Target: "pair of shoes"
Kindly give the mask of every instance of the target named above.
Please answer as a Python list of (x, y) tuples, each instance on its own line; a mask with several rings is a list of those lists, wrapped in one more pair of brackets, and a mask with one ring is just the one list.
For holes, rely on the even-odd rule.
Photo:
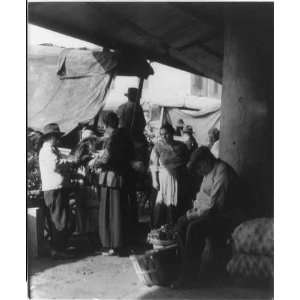
[(75, 257), (74, 255), (70, 254), (67, 253), (63, 251), (59, 251), (55, 250), (52, 249), (50, 252), (51, 257), (54, 259), (71, 259)]

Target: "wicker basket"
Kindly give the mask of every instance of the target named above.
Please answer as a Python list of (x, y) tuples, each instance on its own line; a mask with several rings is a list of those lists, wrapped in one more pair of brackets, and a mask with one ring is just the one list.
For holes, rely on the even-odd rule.
[(165, 247), (165, 248), (148, 251), (143, 255), (135, 255), (129, 256), (132, 262), (136, 273), (140, 281), (144, 284), (148, 286), (157, 285), (168, 285), (177, 279), (179, 267), (179, 260), (177, 248), (176, 246)]

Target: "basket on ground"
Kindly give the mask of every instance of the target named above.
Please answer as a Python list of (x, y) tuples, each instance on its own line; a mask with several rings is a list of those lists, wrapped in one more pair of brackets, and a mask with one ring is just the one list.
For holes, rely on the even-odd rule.
[(132, 262), (136, 273), (140, 281), (144, 284), (148, 286), (157, 285), (168, 285), (177, 279), (178, 274), (179, 270), (179, 259), (177, 247), (166, 247), (166, 248), (147, 251), (144, 255), (135, 255), (129, 256)]

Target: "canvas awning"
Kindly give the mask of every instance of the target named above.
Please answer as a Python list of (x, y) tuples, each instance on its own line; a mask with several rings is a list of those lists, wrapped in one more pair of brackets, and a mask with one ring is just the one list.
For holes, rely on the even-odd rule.
[(114, 53), (107, 51), (97, 51), (77, 49), (71, 49), (49, 46), (34, 46), (28, 48), (28, 126), (38, 130), (41, 130), (45, 124), (52, 122), (58, 123), (62, 131), (68, 132), (82, 122), (87, 122), (95, 117), (98, 112), (103, 108), (105, 98), (113, 75), (121, 75), (147, 77), (154, 72), (151, 67), (142, 57), (121, 53)]

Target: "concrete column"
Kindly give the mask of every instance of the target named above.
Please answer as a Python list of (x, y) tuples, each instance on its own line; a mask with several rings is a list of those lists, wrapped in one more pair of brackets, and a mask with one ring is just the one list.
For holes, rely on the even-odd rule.
[(273, 81), (273, 4), (255, 5), (247, 4), (234, 5), (225, 11), (224, 61), (223, 66), (223, 80), (221, 130), (220, 141), (220, 157), (234, 167), (240, 176), (244, 184), (244, 195), (241, 201), (249, 213), (254, 216), (272, 215), (273, 211)]

